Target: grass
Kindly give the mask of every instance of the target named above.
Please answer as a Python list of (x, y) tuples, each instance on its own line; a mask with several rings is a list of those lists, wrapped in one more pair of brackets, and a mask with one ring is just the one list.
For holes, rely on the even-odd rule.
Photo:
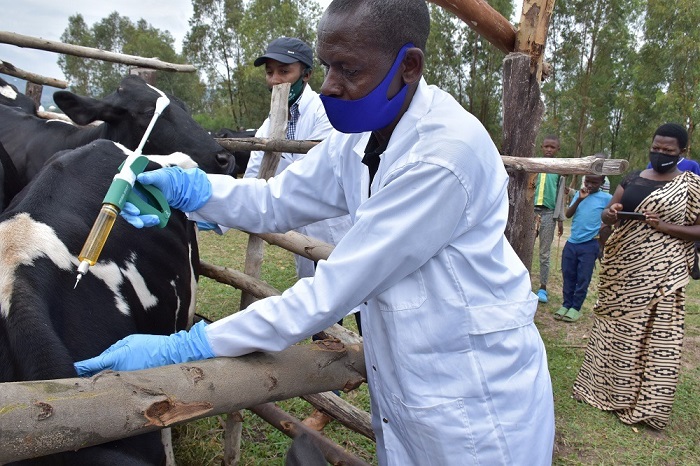
[[(584, 403), (577, 403), (571, 396), (572, 386), (581, 364), (592, 323), (592, 309), (597, 297), (598, 269), (597, 265), (582, 312), (582, 317), (574, 324), (554, 320), (553, 314), (561, 305), (561, 271), (557, 259), (561, 259), (561, 251), (569, 234), (569, 224), (565, 222), (566, 230), (560, 241), (555, 238), (552, 246), (548, 303), (539, 305), (535, 321), (547, 348), (549, 365), (555, 399), (556, 439), (553, 465), (700, 465), (700, 281), (692, 280), (686, 289), (686, 335), (684, 341), (681, 378), (669, 425), (663, 432), (640, 425), (629, 426), (620, 422), (614, 414), (598, 410)], [(539, 286), (539, 266), (536, 246), (532, 270), (533, 287)]]
[[(686, 323), (681, 378), (669, 426), (661, 432), (640, 425), (630, 426), (621, 423), (614, 415), (574, 401), (571, 397), (571, 388), (581, 363), (592, 322), (591, 311), (597, 295), (597, 269), (594, 274), (580, 321), (573, 323), (556, 322), (551, 315), (561, 306), (561, 274), (558, 260), (568, 234), (568, 222), (561, 242), (555, 238), (552, 247), (549, 290), (549, 303), (539, 305), (535, 320), (546, 345), (555, 398), (556, 438), (553, 465), (700, 465), (700, 280), (691, 282), (687, 288)], [(174, 434), (177, 461), (180, 466), (220, 465), (223, 457), (221, 439), (223, 421), (221, 417), (213, 417), (177, 427)], [(291, 444), (290, 439), (248, 411), (244, 411), (241, 465), (283, 465), (285, 452)], [(242, 270), (247, 236), (237, 231), (231, 231), (222, 237), (209, 232), (201, 234), (201, 255), (205, 261)], [(202, 277), (198, 297), (198, 312), (214, 320), (237, 311), (241, 292)], [(260, 276), (281, 291), (295, 282), (295, 269), (292, 254), (273, 246), (266, 246), (264, 265)], [(324, 430), (324, 434), (370, 464), (375, 464), (374, 443), (332, 421)], [(300, 398), (277, 403), (280, 407), (301, 420), (314, 409)], [(342, 396), (348, 401), (368, 411), (369, 403), (366, 384), (358, 389)], [(533, 286), (539, 286), (537, 250), (535, 250), (532, 275)], [(354, 331), (354, 319), (346, 319), (346, 325)]]
[[(179, 466), (199, 466), (220, 465), (223, 457), (222, 438), (224, 417), (217, 416), (185, 424), (174, 429), (174, 438), (176, 461)], [(291, 445), (292, 440), (249, 411), (243, 411), (244, 418), (241, 445), (241, 466), (264, 466), (283, 465), (286, 452)], [(200, 233), (200, 254), (203, 260), (210, 263), (242, 270), (247, 242), (247, 235), (231, 229), (223, 237), (210, 232)], [(197, 297), (197, 313), (214, 321), (238, 310), (240, 303), (240, 291), (202, 276)], [(292, 254), (280, 248), (266, 245), (261, 278), (279, 290), (284, 290), (296, 282), (296, 271)], [(324, 435), (369, 463), (375, 462), (374, 443), (363, 436), (353, 433), (335, 421), (324, 428)], [(298, 398), (277, 403), (278, 406), (299, 419), (303, 419), (313, 411), (313, 407), (304, 400)], [(369, 412), (369, 397), (366, 384), (354, 391), (341, 396), (347, 401)], [(357, 331), (354, 318), (347, 318), (344, 323), (350, 330)]]

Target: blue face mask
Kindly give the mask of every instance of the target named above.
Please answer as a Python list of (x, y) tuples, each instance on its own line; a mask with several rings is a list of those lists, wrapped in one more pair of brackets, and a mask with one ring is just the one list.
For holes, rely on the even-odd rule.
[(321, 95), (321, 99), (325, 108), (328, 119), (334, 128), (344, 133), (358, 133), (378, 130), (386, 127), (397, 117), (404, 102), (408, 87), (404, 84), (400, 91), (391, 99), (387, 99), (387, 91), (408, 49), (414, 47), (413, 43), (408, 43), (401, 48), (394, 63), (384, 79), (376, 88), (363, 98), (352, 100), (347, 100)]

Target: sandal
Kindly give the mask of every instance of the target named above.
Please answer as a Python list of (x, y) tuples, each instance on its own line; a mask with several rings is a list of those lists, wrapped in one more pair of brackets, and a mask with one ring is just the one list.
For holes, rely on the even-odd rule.
[(568, 311), (569, 309), (563, 306), (560, 309), (555, 312), (553, 317), (554, 317), (555, 320), (561, 320)]
[(575, 322), (579, 319), (581, 315), (581, 311), (574, 309), (576, 308), (571, 308), (562, 316), (561, 320), (567, 322)]

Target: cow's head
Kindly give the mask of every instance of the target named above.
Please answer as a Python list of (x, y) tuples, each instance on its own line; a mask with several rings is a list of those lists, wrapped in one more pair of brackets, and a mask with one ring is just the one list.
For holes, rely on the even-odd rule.
[[(122, 80), (117, 91), (100, 100), (77, 95), (67, 91), (59, 91), (54, 94), (54, 100), (57, 106), (77, 124), (84, 125), (100, 120), (104, 122), (102, 137), (118, 142), (132, 150), (136, 149), (153, 115), (159, 92), (139, 77), (131, 75)], [(187, 153), (204, 170), (210, 173), (228, 173), (233, 170), (234, 160), (232, 155), (222, 147), (202, 128), (192, 119), (184, 103), (173, 96), (168, 95), (170, 103), (159, 117), (143, 150), (143, 154), (161, 154), (179, 152)]]

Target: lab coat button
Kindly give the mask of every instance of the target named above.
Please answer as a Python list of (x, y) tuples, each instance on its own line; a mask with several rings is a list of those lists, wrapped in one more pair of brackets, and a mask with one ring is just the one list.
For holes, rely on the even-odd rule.
[(376, 367), (376, 366), (373, 365), (372, 368), (375, 372), (377, 370)]
[(389, 423), (389, 420), (387, 418), (383, 418), (382, 421), (385, 423)]

